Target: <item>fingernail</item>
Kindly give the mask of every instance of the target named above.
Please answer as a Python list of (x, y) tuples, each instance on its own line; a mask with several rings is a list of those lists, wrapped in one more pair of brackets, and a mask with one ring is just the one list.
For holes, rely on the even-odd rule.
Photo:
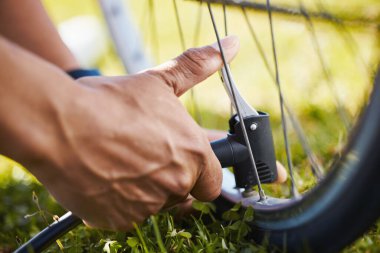
[[(221, 45), (224, 51), (225, 50), (235, 47), (239, 45), (239, 39), (238, 37), (234, 35), (231, 35), (226, 37), (221, 40), (220, 41)], [(211, 45), (211, 46), (217, 50), (220, 51), (220, 50), (219, 46), (217, 42), (216, 42)]]

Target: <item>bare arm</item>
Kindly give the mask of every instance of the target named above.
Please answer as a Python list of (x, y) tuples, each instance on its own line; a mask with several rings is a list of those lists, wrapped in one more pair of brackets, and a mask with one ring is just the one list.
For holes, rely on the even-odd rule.
[(42, 160), (49, 148), (55, 145), (53, 138), (58, 133), (55, 133), (57, 126), (51, 124), (52, 119), (58, 115), (56, 114), (66, 106), (63, 104), (69, 102), (74, 94), (78, 94), (80, 90), (75, 83), (66, 74), (62, 72), (56, 67), (38, 58), (5, 39), (0, 36), (0, 141), (0, 152), (13, 158), (18, 161), (22, 162), (27, 166), (31, 165), (35, 162)]
[(75, 58), (63, 42), (39, 0), (24, 0), (20, 1), (10, 0), (0, 0), (0, 34), (22, 47), (30, 51), (64, 70), (78, 69), (79, 65)]

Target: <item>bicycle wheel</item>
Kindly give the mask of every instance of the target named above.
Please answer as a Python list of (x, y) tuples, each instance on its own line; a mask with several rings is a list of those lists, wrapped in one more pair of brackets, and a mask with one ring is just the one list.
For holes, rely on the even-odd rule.
[[(340, 98), (333, 98), (336, 109), (330, 121), (339, 121), (338, 125), (343, 129), (347, 138), (344, 149), (334, 152), (328, 157), (333, 161), (330, 169), (322, 170), (314, 152), (309, 151), (309, 145), (304, 133), (298, 129), (298, 121), (292, 113), (287, 102), (279, 103), (287, 110), (289, 122), (293, 124), (295, 138), (299, 138), (305, 152), (303, 160), (309, 161), (312, 172), (316, 177), (316, 186), (299, 196), (292, 198), (268, 197), (266, 201), (260, 201), (259, 193), (254, 193), (247, 197), (242, 194), (244, 189), (236, 189), (234, 175), (228, 170), (224, 170), (224, 177), (222, 195), (214, 202), (220, 212), (241, 201), (244, 206), (252, 206), (255, 210), (251, 236), (256, 242), (268, 244), (270, 248), (291, 252), (337, 252), (364, 232), (380, 216), (380, 202), (375, 197), (379, 189), (377, 183), (380, 179), (380, 161), (377, 144), (380, 140), (380, 115), (377, 111), (380, 106), (380, 73), (374, 63), (372, 68), (377, 70), (377, 74), (373, 87), (372, 94), (364, 104), (361, 116), (356, 118), (356, 122), (348, 118), (352, 118)], [(221, 4), (225, 6), (233, 5), (245, 19), (257, 46), (259, 53), (264, 61), (264, 67), (269, 69), (269, 83), (273, 77), (275, 84), (279, 84), (279, 74), (272, 70), (278, 67), (271, 67), (270, 61), (263, 54), (263, 48), (252, 29), (247, 12), (248, 8), (279, 13), (286, 19), (287, 14), (296, 15), (310, 30), (311, 38), (316, 36), (314, 19), (325, 19), (342, 30), (346, 29), (344, 20), (323, 11), (309, 11), (305, 6), (300, 4), (293, 9), (241, 1), (221, 1), (215, 0), (210, 2)], [(322, 74), (327, 81), (332, 81), (318, 42), (314, 37), (313, 42), (317, 56), (315, 60), (321, 62)], [(63, 222), (59, 222), (51, 228), (58, 228), (59, 234), (78, 223), (78, 219), (70, 217)], [(40, 250), (57, 238), (52, 229), (47, 229), (43, 235), (46, 240), (36, 249)], [(359, 18), (352, 18), (346, 22), (371, 27), (378, 25), (377, 21), (366, 20)], [(186, 48), (183, 30), (178, 9), (174, 8), (180, 33), (182, 49)], [(297, 181), (293, 176), (290, 192), (297, 192), (296, 185)], [(194, 113), (196, 118), (198, 108), (194, 106)], [(206, 3), (200, 3), (201, 8), (205, 8)], [(351, 37), (348, 33), (342, 36)], [(46, 239), (47, 234), (50, 238)]]
[[(327, 174), (321, 178), (313, 171), (319, 180), (317, 186), (300, 197), (296, 195), (291, 199), (269, 198), (266, 204), (260, 203), (258, 193), (255, 197), (244, 198), (239, 190), (234, 189), (234, 182), (233, 177), (229, 171), (225, 171), (224, 176), (222, 195), (216, 202), (218, 207), (223, 210), (238, 202), (242, 202), (244, 206), (253, 206), (255, 213), (251, 236), (257, 241), (269, 245), (273, 249), (278, 249), (288, 252), (337, 252), (367, 230), (370, 225), (374, 223), (380, 214), (380, 202), (373, 199), (378, 191), (376, 184), (380, 177), (380, 160), (376, 156), (378, 148), (376, 143), (379, 139), (380, 120), (377, 110), (380, 103), (376, 102), (380, 97), (380, 73), (378, 72), (370, 102), (351, 133), (344, 150), (338, 159), (335, 159), (334, 163)], [(307, 22), (312, 22), (309, 14), (304, 14)], [(287, 11), (278, 7), (278, 11)], [(312, 29), (312, 36), (316, 36)], [(300, 10), (305, 12), (300, 5)]]
[[(332, 121), (341, 121), (341, 127), (349, 132), (345, 145), (338, 157), (331, 156), (332, 164), (323, 172), (317, 158), (310, 149), (307, 138), (299, 128), (297, 119), (293, 118), (287, 100), (282, 105), (288, 113), (288, 119), (292, 124), (305, 152), (314, 176), (317, 178), (317, 186), (300, 196), (288, 199), (269, 197), (266, 202), (260, 202), (260, 195), (256, 192), (252, 197), (246, 197), (242, 194), (245, 189), (237, 189), (233, 173), (225, 169), (222, 193), (219, 199), (215, 201), (220, 213), (241, 201), (244, 206), (253, 206), (255, 212), (251, 235), (257, 242), (267, 244), (271, 247), (289, 252), (335, 252), (343, 248), (368, 229), (380, 215), (380, 202), (374, 199), (378, 191), (377, 183), (380, 178), (380, 160), (377, 155), (378, 151), (377, 143), (380, 139), (380, 115), (377, 111), (380, 105), (380, 75), (375, 62), (374, 67), (375, 71), (369, 73), (378, 73), (373, 85), (372, 95), (364, 106), (361, 116), (356, 118), (356, 122), (349, 115), (343, 101), (335, 93), (336, 116)], [(335, 26), (336, 33), (343, 33), (348, 43), (353, 41), (346, 25), (350, 24), (367, 26), (378, 25), (378, 20), (364, 19), (356, 16), (351, 13), (330, 13), (319, 6), (319, 11), (310, 11), (300, 0), (294, 8), (278, 6), (271, 6), (269, 1), (263, 4), (246, 1), (231, 1), (213, 0), (212, 3), (221, 4), (224, 20), (224, 29), (227, 34), (226, 7), (231, 6), (241, 10), (247, 24), (266, 67), (271, 74), (275, 83), (279, 85), (279, 74), (272, 70), (268, 59), (266, 59), (263, 47), (254, 31), (247, 12), (248, 8), (252, 8), (258, 11), (275, 12), (281, 15), (284, 20), (290, 14), (292, 19), (299, 18), (299, 22), (304, 23), (309, 30), (313, 46), (321, 66), (324, 77), (328, 82), (333, 83), (331, 75), (329, 71), (317, 37), (316, 24), (317, 20), (322, 19)], [(185, 48), (184, 35), (184, 26), (181, 22), (180, 10), (175, 6), (175, 10), (183, 49)], [(273, 33), (271, 41), (275, 44)], [(268, 26), (273, 30), (273, 23)], [(273, 67), (276, 69), (276, 59)], [(329, 88), (334, 92), (334, 87)]]
[(378, 111), (380, 104), (380, 72), (377, 76), (371, 101), (361, 118), (342, 156), (333, 167), (328, 175), (311, 191), (306, 194), (300, 199), (289, 200), (285, 202), (270, 198), (271, 205), (265, 205), (258, 203), (258, 196), (248, 199), (242, 197), (241, 192), (234, 189), (234, 181), (232, 173), (225, 170), (222, 195), (216, 202), (218, 207), (224, 210), (239, 202), (246, 206), (250, 205), (254, 207), (255, 217), (252, 225), (253, 231), (251, 236), (260, 242), (264, 242), (287, 252), (337, 252), (350, 243), (368, 229), (380, 215), (380, 202), (377, 197), (379, 190), (378, 180), (380, 180), (380, 161), (377, 144), (380, 139), (380, 115)]

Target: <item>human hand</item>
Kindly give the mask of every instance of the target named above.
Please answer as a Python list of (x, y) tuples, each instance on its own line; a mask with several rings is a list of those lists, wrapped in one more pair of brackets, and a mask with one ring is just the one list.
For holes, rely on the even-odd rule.
[[(176, 210), (176, 214), (175, 217), (177, 218), (181, 218), (184, 216), (194, 213), (195, 211), (192, 206), (192, 202), (196, 199), (190, 195), (187, 198), (187, 199), (175, 206)], [(213, 129), (204, 129), (205, 132), (209, 141), (210, 142), (218, 140), (226, 137), (227, 133), (226, 131), (217, 130)], [(277, 184), (281, 184), (287, 181), (287, 174), (286, 170), (282, 164), (280, 162), (276, 161), (277, 169), (277, 180), (273, 183)]]
[[(77, 80), (81, 85), (71, 102), (57, 117), (60, 131), (56, 131), (57, 147), (52, 147), (43, 165), (33, 171), (36, 176), (62, 205), (94, 227), (116, 230), (130, 230), (133, 222), (141, 222), (150, 215), (185, 200), (189, 194), (202, 201), (211, 201), (219, 195), (222, 179), (220, 164), (212, 151), (205, 133), (188, 114), (177, 97), (218, 70), (223, 64), (216, 45), (190, 50), (173, 60), (156, 68), (125, 77), (88, 77)], [(221, 41), (229, 62), (237, 52), (239, 47), (238, 40), (233, 36)]]

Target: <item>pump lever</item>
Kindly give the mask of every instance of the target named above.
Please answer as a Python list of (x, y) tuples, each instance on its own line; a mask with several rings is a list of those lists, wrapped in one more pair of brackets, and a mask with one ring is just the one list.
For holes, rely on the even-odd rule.
[[(235, 96), (241, 113), (243, 117), (243, 118), (251, 116), (256, 116), (260, 114), (251, 106), (247, 103), (245, 99), (241, 96), (239, 91), (233, 79), (230, 69), (229, 65), (227, 65), (220, 70), (219, 73), (226, 91), (229, 96), (236, 113), (237, 109), (231, 90), (231, 86), (233, 90), (234, 89)], [(227, 70), (231, 80), (231, 84), (228, 83), (229, 79), (227, 75)]]

